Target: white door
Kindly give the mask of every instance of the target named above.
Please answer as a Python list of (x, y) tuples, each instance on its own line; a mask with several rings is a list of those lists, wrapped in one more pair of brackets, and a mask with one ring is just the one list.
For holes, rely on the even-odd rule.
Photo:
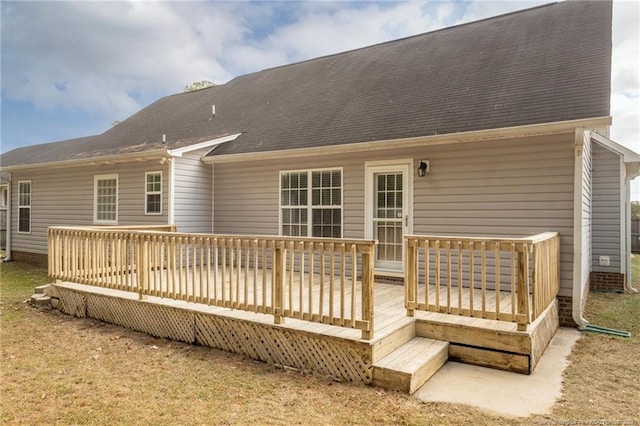
[(366, 203), (367, 237), (378, 240), (375, 257), (375, 264), (376, 270), (392, 272), (402, 272), (404, 265), (404, 245), (402, 236), (411, 232), (412, 213), (410, 203), (411, 167), (412, 161), (396, 164), (374, 165), (367, 164), (366, 169), (367, 186), (366, 191)]

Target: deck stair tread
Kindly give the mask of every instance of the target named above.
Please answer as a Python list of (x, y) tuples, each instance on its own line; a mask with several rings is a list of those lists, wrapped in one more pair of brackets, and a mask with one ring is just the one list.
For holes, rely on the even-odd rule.
[(448, 359), (449, 342), (420, 337), (414, 337), (409, 341), (378, 361), (374, 363), (373, 384), (391, 389), (398, 389), (412, 394), (433, 375)]

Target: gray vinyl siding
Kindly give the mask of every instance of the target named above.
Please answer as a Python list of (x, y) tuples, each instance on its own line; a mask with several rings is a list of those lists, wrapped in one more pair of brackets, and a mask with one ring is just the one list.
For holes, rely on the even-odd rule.
[[(214, 168), (215, 196), (215, 233), (274, 235), (279, 233), (279, 171), (339, 167), (343, 168), (343, 238), (364, 238), (365, 161), (414, 159), (413, 193), (414, 234), (525, 236), (547, 231), (558, 231), (561, 236), (561, 294), (571, 295), (573, 248), (573, 178), (574, 160), (573, 135), (461, 144), (332, 155), (320, 155), (302, 158), (235, 163), (217, 163)], [(416, 171), (419, 160), (431, 160), (431, 171), (423, 178), (418, 177)]]
[[(12, 173), (11, 205), (12, 209), (12, 250), (45, 254), (47, 250), (47, 228), (51, 226), (92, 225), (94, 214), (94, 175), (118, 174), (118, 225), (149, 224), (167, 224), (167, 199), (168, 167), (155, 161), (85, 167), (72, 167), (61, 169), (44, 169), (29, 171), (18, 171)], [(145, 172), (161, 171), (163, 179), (162, 215), (145, 215)], [(31, 201), (31, 234), (17, 233), (18, 181), (30, 180), (32, 192)]]
[(197, 233), (212, 233), (212, 166), (203, 163), (200, 158), (212, 148), (205, 149), (186, 153), (181, 157), (174, 158), (175, 166), (175, 191), (174, 198), (175, 212), (174, 222), (180, 232)]
[[(593, 159), (593, 205), (592, 241), (593, 255), (592, 259), (593, 271), (621, 273), (621, 198), (621, 188), (623, 184), (621, 180), (621, 167), (623, 167), (620, 156), (595, 143), (592, 147)], [(610, 267), (599, 266), (599, 256), (610, 256)]]

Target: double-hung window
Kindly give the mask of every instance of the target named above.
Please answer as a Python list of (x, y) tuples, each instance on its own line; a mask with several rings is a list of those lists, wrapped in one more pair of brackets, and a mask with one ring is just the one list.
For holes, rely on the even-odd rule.
[(31, 233), (31, 181), (18, 181), (18, 233)]
[(162, 172), (147, 172), (145, 175), (145, 214), (151, 215), (160, 214), (162, 213)]
[(280, 181), (281, 227), (281, 235), (286, 236), (293, 236), (342, 238), (342, 169), (336, 169), (321, 170), (281, 172)]
[(94, 223), (99, 224), (109, 224), (113, 225), (117, 224), (118, 218), (118, 174), (110, 175), (96, 175), (94, 178)]

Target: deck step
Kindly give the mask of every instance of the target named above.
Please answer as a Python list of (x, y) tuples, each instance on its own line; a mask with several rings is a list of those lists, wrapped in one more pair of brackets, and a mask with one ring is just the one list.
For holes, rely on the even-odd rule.
[(414, 338), (416, 335), (415, 318), (406, 317), (401, 320), (394, 323), (396, 328), (393, 333), (391, 333), (379, 339), (374, 343), (372, 345), (372, 364), (376, 363)]
[(42, 293), (36, 293), (32, 295), (28, 301), (31, 305), (42, 307), (51, 308), (51, 297)]
[(372, 384), (387, 389), (398, 390), (412, 394), (426, 382), (448, 360), (448, 342), (419, 337), (415, 337), (374, 364)]

